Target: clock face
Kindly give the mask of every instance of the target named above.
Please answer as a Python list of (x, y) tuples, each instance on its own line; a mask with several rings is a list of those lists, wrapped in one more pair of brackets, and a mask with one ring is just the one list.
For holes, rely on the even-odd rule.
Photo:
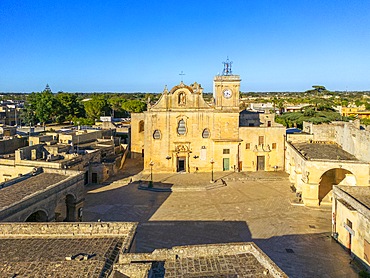
[(232, 95), (232, 91), (228, 89), (224, 91), (223, 94), (225, 98), (230, 98)]

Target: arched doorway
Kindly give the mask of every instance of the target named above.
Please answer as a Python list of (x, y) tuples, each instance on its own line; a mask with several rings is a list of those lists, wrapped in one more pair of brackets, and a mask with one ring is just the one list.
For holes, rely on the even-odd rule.
[(63, 222), (61, 221), (67, 222), (71, 222), (76, 221), (75, 211), (75, 207), (76, 199), (72, 194), (68, 194), (66, 197), (60, 200), (55, 209), (55, 221), (58, 222)]
[(331, 169), (325, 172), (321, 177), (319, 185), (319, 204), (326, 203), (330, 204), (332, 200), (332, 193), (333, 185), (337, 185), (343, 181), (346, 177), (347, 174), (353, 174), (349, 171), (345, 169), (339, 168), (334, 168), (336, 169)]
[(70, 194), (66, 196), (66, 217), (65, 221), (67, 222), (71, 222), (76, 221), (76, 201), (75, 197), (72, 195)]
[(25, 222), (46, 222), (48, 221), (48, 217), (45, 211), (41, 210), (40, 210), (33, 213), (29, 216), (28, 217)]

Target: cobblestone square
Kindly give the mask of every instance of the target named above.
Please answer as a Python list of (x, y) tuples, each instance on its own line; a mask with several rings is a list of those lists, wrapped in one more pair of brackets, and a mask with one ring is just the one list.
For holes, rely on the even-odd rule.
[(253, 241), (290, 277), (357, 277), (356, 268), (350, 263), (351, 258), (345, 250), (331, 238), (331, 207), (310, 208), (291, 204), (295, 196), (291, 191), (288, 176), (282, 172), (231, 173), (215, 172), (215, 178), (226, 182), (226, 186), (218, 186), (210, 187), (210, 173), (179, 174), (153, 174), (155, 187), (165, 186), (172, 188), (172, 192), (155, 192), (138, 189), (140, 182), (136, 179), (149, 180), (149, 174), (136, 174), (133, 168), (138, 167), (135, 161), (128, 160), (123, 172), (110, 182), (88, 188), (84, 211), (84, 221), (136, 221), (140, 223), (136, 235), (136, 252), (150, 252), (155, 249), (183, 245)]

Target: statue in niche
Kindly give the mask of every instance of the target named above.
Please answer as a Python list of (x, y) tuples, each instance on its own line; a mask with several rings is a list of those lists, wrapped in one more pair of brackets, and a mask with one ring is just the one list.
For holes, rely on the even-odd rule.
[(181, 105), (185, 105), (186, 103), (186, 98), (185, 93), (181, 92), (178, 96), (178, 104)]

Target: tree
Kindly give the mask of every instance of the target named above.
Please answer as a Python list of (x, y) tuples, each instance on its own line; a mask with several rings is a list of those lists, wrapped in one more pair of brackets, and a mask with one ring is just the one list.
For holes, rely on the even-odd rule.
[(143, 102), (139, 100), (129, 100), (122, 103), (122, 109), (123, 109), (131, 113), (140, 113), (146, 110), (146, 103)]
[(84, 102), (84, 106), (86, 114), (86, 116), (90, 119), (94, 120), (99, 119), (102, 114), (104, 115), (108, 114), (109, 108), (108, 104), (104, 96), (102, 95), (94, 95), (91, 100)]
[(25, 107), (25, 111), (21, 115), (23, 122), (31, 124), (38, 122), (42, 123), (45, 126), (46, 121), (54, 121), (58, 115), (59, 110), (59, 106), (58, 102), (52, 93), (49, 89), (42, 92), (34, 92), (27, 96)]
[(56, 98), (60, 104), (59, 109), (59, 113), (58, 122), (63, 122), (61, 121), (67, 120), (69, 121), (73, 119), (71, 118), (84, 116), (84, 108), (76, 94), (60, 92), (56, 95)]
[(50, 90), (46, 90), (42, 92), (37, 94), (36, 95), (36, 100), (37, 100), (35, 112), (36, 118), (45, 126), (46, 121), (51, 120), (53, 121), (58, 114), (58, 108), (59, 106), (57, 101), (54, 96)]
[(122, 104), (124, 100), (124, 98), (120, 96), (113, 96), (108, 99), (108, 104), (109, 104), (112, 111), (112, 117), (116, 116), (115, 115), (115, 112), (121, 112), (122, 110)]

